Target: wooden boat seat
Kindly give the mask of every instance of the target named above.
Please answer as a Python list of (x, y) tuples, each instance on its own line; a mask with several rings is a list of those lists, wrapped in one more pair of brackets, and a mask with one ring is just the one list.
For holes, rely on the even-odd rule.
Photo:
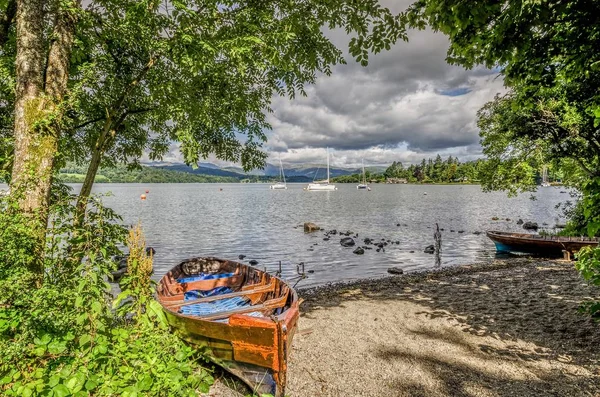
[(229, 277), (216, 278), (212, 279), (207, 279), (185, 282), (179, 282), (176, 280), (171, 278), (168, 283), (163, 284), (167, 289), (170, 295), (179, 295), (189, 291), (199, 290), (200, 291), (209, 291), (219, 287), (229, 287), (233, 289), (240, 287), (243, 283), (244, 279), (244, 275), (236, 273)]
[(209, 321), (216, 320), (224, 319), (236, 314), (244, 314), (263, 311), (276, 309), (285, 306), (288, 297), (289, 291), (287, 291), (283, 296), (265, 301), (263, 304), (246, 306), (231, 310), (213, 313), (207, 315), (199, 316), (193, 316), (196, 318)]
[(261, 295), (265, 293), (274, 291), (275, 287), (275, 281), (272, 279), (268, 285), (261, 284), (255, 284), (243, 287), (240, 291), (224, 294), (209, 296), (191, 300), (184, 300), (182, 295), (178, 295), (179, 299), (175, 301), (171, 301), (163, 306), (172, 308), (196, 304), (201, 303), (205, 303), (225, 299), (237, 297), (248, 297), (251, 301), (254, 295)]

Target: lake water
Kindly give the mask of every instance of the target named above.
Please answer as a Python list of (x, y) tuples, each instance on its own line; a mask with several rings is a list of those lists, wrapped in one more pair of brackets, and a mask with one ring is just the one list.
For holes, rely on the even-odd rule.
[[(483, 234), (472, 233), (490, 230), (523, 231), (516, 221), (520, 218), (547, 224), (551, 227), (564, 221), (555, 207), (557, 203), (570, 199), (569, 194), (561, 194), (558, 187), (540, 188), (534, 202), (527, 193), (513, 199), (500, 192), (483, 193), (478, 185), (372, 185), (372, 191), (358, 191), (354, 184), (338, 184), (338, 191), (303, 191), (304, 184), (288, 184), (288, 190), (270, 190), (267, 184), (96, 184), (94, 193), (112, 193), (104, 202), (123, 216), (127, 225), (141, 222), (149, 245), (155, 248), (155, 275), (157, 279), (169, 269), (183, 259), (195, 256), (214, 256), (236, 260), (240, 254), (246, 255), (244, 262), (254, 259), (271, 271), (276, 271), (278, 261), (283, 261), (283, 277), (290, 278), (296, 274), (296, 263), (304, 262), (307, 270), (314, 270), (298, 286), (312, 286), (331, 282), (387, 275), (388, 267), (399, 266), (406, 272), (434, 268), (434, 256), (423, 252), (424, 247), (433, 243), (433, 234), (436, 222), (445, 229), (442, 233), (442, 266), (453, 266), (495, 257), (494, 244)], [(365, 237), (377, 240), (385, 239), (400, 242), (385, 247), (385, 253), (366, 249), (364, 255), (353, 254), (353, 248), (341, 247), (339, 234), (324, 242), (324, 231), (306, 235), (300, 226), (305, 222), (313, 222), (326, 230), (351, 231), (358, 233), (357, 244), (362, 245)], [(145, 202), (139, 196), (149, 189)], [(72, 185), (77, 192), (81, 185)]]

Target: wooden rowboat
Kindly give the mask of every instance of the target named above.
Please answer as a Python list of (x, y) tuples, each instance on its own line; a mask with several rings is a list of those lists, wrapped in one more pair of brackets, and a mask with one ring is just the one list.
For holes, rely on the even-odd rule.
[(544, 236), (533, 234), (504, 232), (496, 231), (489, 231), (485, 233), (495, 244), (498, 252), (513, 252), (537, 254), (551, 256), (559, 256), (567, 253), (566, 257), (570, 257), (570, 254), (576, 253), (582, 248), (588, 246), (598, 246), (599, 238), (577, 237), (549, 236)]
[(297, 294), (294, 289), (282, 280), (258, 269), (237, 262), (213, 258), (191, 258), (177, 265), (160, 280), (157, 290), (158, 300), (163, 307), (169, 322), (181, 338), (202, 350), (205, 355), (249, 385), (256, 394), (271, 394), (276, 397), (283, 397), (286, 381), (287, 361), (299, 314), (299, 303)]

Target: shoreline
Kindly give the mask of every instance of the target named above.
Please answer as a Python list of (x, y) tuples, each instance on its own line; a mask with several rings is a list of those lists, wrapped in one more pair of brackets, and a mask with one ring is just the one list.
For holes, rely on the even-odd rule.
[[(600, 396), (600, 324), (576, 312), (580, 302), (599, 295), (600, 289), (586, 284), (575, 270), (572, 262), (531, 258), (515, 258), (418, 272), (386, 277), (331, 284), (298, 290), (303, 300), (299, 324), (290, 355), (286, 395), (290, 397), (313, 396), (333, 397), (352, 396), (452, 397), (457, 396), (501, 397), (506, 396)], [(223, 374), (212, 388), (208, 396), (239, 397), (249, 393), (238, 386), (240, 393), (227, 386), (235, 384), (235, 378)]]

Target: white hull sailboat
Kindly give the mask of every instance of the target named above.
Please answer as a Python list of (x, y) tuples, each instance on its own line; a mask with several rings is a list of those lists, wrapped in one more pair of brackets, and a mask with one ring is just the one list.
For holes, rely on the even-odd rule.
[(364, 166), (364, 159), (362, 162), (362, 182), (357, 185), (357, 189), (360, 190), (370, 190), (366, 182), (366, 176)]
[(329, 153), (327, 148), (327, 178), (326, 180), (309, 183), (305, 190), (312, 191), (332, 191), (337, 190), (337, 188), (334, 184), (330, 184), (329, 179), (330, 179), (329, 168)]
[(544, 166), (542, 174), (542, 181), (541, 186), (544, 187), (550, 187), (551, 185), (548, 180), (548, 173), (547, 168), (548, 167)]
[(279, 174), (280, 179), (281, 180), (272, 185), (270, 185), (270, 189), (275, 190), (286, 190), (287, 188), (286, 179), (285, 181), (285, 176), (281, 159), (279, 159), (280, 161), (280, 176)]

